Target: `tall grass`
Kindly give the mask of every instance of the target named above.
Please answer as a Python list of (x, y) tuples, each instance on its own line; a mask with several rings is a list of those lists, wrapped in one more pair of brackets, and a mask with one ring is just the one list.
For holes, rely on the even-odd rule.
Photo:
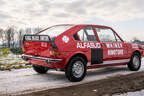
[(7, 55), (11, 53), (10, 48), (0, 48), (0, 55)]

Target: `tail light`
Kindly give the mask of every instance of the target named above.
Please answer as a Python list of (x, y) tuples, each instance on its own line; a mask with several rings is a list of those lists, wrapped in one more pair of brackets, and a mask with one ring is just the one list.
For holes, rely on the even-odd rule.
[(58, 50), (55, 50), (51, 48), (50, 51), (50, 55), (53, 56), (54, 56), (59, 54)]
[(22, 51), (24, 54), (25, 50), (24, 45), (22, 48)]

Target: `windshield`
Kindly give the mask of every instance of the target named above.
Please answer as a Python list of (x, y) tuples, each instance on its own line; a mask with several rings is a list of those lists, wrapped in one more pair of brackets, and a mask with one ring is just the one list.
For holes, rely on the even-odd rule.
[(70, 25), (64, 25), (66, 26), (62, 25), (58, 25), (60, 26), (55, 26), (51, 27), (48, 29), (38, 34), (41, 35), (49, 35), (51, 37), (55, 37), (59, 35), (65, 31), (71, 28), (72, 27), (74, 26)]

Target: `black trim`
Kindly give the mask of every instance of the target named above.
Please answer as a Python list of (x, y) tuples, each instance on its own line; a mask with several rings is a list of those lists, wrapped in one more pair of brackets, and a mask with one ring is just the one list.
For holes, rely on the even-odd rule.
[(73, 36), (75, 40), (79, 41), (79, 39), (77, 35), (77, 34), (76, 32)]
[[(50, 37), (48, 35), (37, 35), (33, 34), (35, 35), (24, 35), (23, 39), (23, 43), (25, 41), (32, 41), (45, 42), (49, 42), (50, 40)], [(26, 36), (31, 36), (31, 39), (32, 39), (32, 36), (38, 36), (39, 40), (28, 40), (25, 39)], [(48, 36), (48, 38), (49, 40), (40, 40), (40, 37), (42, 36)]]
[[(55, 37), (51, 38), (47, 35), (24, 35), (23, 39), (23, 43), (24, 45), (24, 41), (28, 41), (37, 42), (50, 42), (52, 46), (54, 49), (58, 49), (55, 43)], [(39, 38), (39, 40), (30, 40), (25, 40), (25, 36), (31, 36), (31, 39), (32, 39), (32, 36), (38, 36)], [(40, 40), (40, 36), (48, 36), (49, 40), (48, 41)]]
[(101, 48), (92, 48), (91, 51), (91, 62), (92, 66), (94, 64), (99, 64), (103, 63), (103, 49)]
[(55, 43), (55, 37), (54, 37), (50, 39), (50, 42), (52, 46), (54, 49), (58, 49)]

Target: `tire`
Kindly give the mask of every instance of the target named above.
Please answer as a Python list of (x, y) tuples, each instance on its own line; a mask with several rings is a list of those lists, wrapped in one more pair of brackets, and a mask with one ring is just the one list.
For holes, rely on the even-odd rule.
[(32, 65), (33, 69), (38, 73), (43, 74), (47, 72), (49, 68), (44, 67), (42, 66), (36, 65)]
[(77, 82), (83, 80), (86, 74), (86, 62), (83, 58), (79, 57), (75, 57), (71, 59), (67, 66), (65, 70), (65, 74), (69, 81), (73, 82)]
[(137, 53), (135, 52), (132, 56), (130, 62), (129, 61), (128, 66), (129, 70), (134, 71), (138, 71), (140, 69), (141, 65), (141, 56)]

